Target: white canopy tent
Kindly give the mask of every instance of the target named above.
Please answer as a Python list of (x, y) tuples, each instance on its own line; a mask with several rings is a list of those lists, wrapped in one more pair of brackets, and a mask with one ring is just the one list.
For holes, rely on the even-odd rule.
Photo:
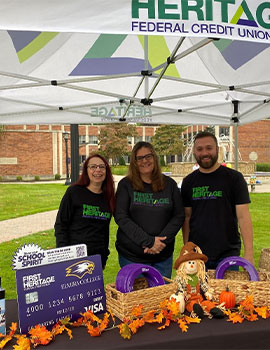
[(0, 124), (84, 124), (122, 122), (134, 122), (148, 124), (235, 125), (235, 143), (237, 149), (237, 126), (270, 117), (270, 47), (270, 2), (261, 0), (119, 0), (114, 2), (107, 0), (23, 0), (0, 1)]
[(121, 122), (121, 121), (157, 124), (195, 124), (228, 125), (243, 124), (270, 117), (270, 71), (268, 67), (270, 60), (270, 20), (270, 3), (262, 0), (253, 1), (187, 0), (120, 0), (113, 2), (106, 0), (64, 0), (52, 1), (20, 0), (0, 0), (0, 124), (80, 124)]

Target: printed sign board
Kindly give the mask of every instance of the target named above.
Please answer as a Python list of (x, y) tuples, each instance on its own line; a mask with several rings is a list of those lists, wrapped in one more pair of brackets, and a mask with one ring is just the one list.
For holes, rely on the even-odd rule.
[(21, 333), (26, 333), (33, 327), (38, 324), (48, 327), (52, 326), (62, 319), (68, 317), (73, 321), (79, 318), (81, 313), (90, 310), (95, 313), (101, 313), (105, 311), (106, 304), (101, 259), (100, 255), (93, 255), (95, 256), (84, 257), (57, 263), (26, 268), (17, 270), (16, 275), (18, 302), (19, 320)]
[(43, 249), (37, 245), (33, 244), (25, 244), (16, 251), (13, 258), (13, 269), (17, 270), (46, 264), (50, 264), (63, 261), (70, 260), (81, 257), (87, 256), (87, 248), (85, 244), (76, 245), (57, 248), (46, 250)]

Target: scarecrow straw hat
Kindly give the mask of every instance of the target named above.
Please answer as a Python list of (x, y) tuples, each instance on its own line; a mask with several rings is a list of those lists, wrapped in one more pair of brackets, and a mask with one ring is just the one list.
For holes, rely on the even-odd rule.
[(174, 267), (177, 270), (181, 263), (191, 260), (201, 260), (205, 262), (208, 260), (208, 257), (202, 253), (201, 249), (195, 244), (192, 242), (187, 242), (182, 248), (180, 252), (180, 255), (175, 262)]

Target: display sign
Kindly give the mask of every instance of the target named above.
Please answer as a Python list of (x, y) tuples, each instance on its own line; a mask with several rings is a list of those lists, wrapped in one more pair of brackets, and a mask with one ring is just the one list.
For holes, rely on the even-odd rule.
[(18, 302), (18, 308), (20, 327), (21, 333), (26, 333), (33, 327), (38, 324), (48, 327), (52, 326), (62, 319), (68, 317), (73, 321), (79, 318), (81, 313), (90, 310), (94, 313), (101, 313), (105, 311), (106, 304), (101, 259), (100, 255), (90, 256), (58, 263), (33, 267), (17, 270), (16, 275)]
[(81, 257), (87, 257), (87, 248), (85, 244), (74, 245), (46, 250), (43, 249), (37, 245), (33, 244), (28, 244), (19, 248), (15, 253), (13, 259), (13, 268), (14, 270), (32, 267), (46, 264), (50, 264), (69, 260)]
[(0, 334), (6, 335), (6, 323), (5, 306), (5, 290), (0, 288)]

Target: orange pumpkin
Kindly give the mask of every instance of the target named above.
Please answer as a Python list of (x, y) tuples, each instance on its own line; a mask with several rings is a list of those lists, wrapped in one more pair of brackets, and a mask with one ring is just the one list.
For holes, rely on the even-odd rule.
[(221, 292), (219, 298), (219, 303), (220, 303), (224, 302), (225, 307), (229, 309), (234, 307), (236, 302), (235, 299), (235, 295), (232, 291), (231, 292), (227, 286), (226, 289), (226, 290)]

